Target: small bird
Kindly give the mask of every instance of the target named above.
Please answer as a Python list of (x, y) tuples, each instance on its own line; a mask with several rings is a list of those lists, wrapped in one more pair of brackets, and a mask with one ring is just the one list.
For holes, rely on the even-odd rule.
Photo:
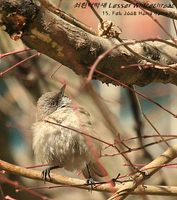
[[(101, 177), (108, 175), (106, 171), (95, 159), (95, 154), (100, 156), (102, 148), (102, 143), (97, 140), (90, 138), (73, 130), (77, 130), (98, 138), (98, 136), (92, 126), (90, 120), (90, 116), (88, 112), (82, 108), (74, 109), (72, 105), (72, 101), (66, 96), (64, 95), (65, 85), (64, 85), (59, 92), (49, 92), (42, 95), (39, 99), (37, 103), (37, 122), (33, 124), (32, 128), (33, 138), (33, 148), (36, 155), (39, 161), (43, 163), (47, 163), (50, 167), (43, 171), (42, 176), (45, 183), (47, 175), (51, 180), (50, 174), (50, 170), (57, 168), (63, 168), (69, 171), (82, 170), (83, 174), (88, 180), (97, 175)], [(48, 123), (46, 121), (56, 123), (62, 126), (55, 125), (57, 124)]]

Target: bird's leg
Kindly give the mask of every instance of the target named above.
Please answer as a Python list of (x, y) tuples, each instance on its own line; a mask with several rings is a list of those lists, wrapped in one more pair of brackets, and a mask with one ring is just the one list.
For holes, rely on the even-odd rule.
[(88, 164), (86, 164), (89, 176), (89, 178), (87, 180), (86, 184), (90, 184), (90, 191), (92, 192), (93, 187), (92, 183), (93, 185), (94, 181), (92, 177), (91, 178), (91, 174), (90, 169)]
[(50, 171), (54, 169), (61, 168), (58, 166), (52, 166), (54, 167), (49, 167), (44, 170), (43, 169), (41, 176), (42, 174), (42, 178), (44, 182), (45, 185), (47, 175), (50, 179), (51, 182), (51, 180)]

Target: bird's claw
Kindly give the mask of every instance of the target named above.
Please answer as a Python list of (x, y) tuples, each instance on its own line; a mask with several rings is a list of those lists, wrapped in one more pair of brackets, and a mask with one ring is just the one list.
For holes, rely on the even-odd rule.
[(94, 182), (93, 178), (88, 178), (85, 184), (88, 185), (90, 185), (90, 190), (88, 191), (92, 192), (93, 188)]
[(44, 184), (46, 184), (47, 176), (48, 176), (51, 182), (50, 170), (52, 169), (48, 168), (44, 170), (43, 170), (41, 174), (42, 178), (44, 182)]
[(61, 168), (58, 166), (52, 166), (54, 167), (49, 167), (44, 170), (43, 170), (41, 175), (45, 185), (47, 178), (47, 176), (48, 176), (51, 182), (51, 180), (50, 171), (54, 169)]

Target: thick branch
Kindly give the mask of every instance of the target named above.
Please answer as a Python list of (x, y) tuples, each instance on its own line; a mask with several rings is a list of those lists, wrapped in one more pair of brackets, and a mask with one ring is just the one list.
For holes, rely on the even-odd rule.
[[(104, 52), (109, 49), (115, 44), (119, 44), (118, 40), (114, 38), (108, 39), (104, 39), (98, 36), (94, 36), (75, 26), (67, 22), (44, 8), (38, 6), (30, 0), (24, 1), (31, 5), (22, 9), (19, 5), (16, 9), (15, 7), (17, 2), (25, 2), (21, 0), (19, 1), (2, 0), (0, 3), (1, 22), (7, 27), (7, 31), (11, 37), (15, 35), (19, 36), (26, 45), (37, 50), (38, 51), (45, 54), (70, 68), (78, 74), (84, 76), (88, 76), (89, 69), (97, 58)], [(132, 64), (137, 64), (142, 63), (142, 58), (141, 58), (129, 51), (124, 46), (120, 46), (112, 51), (99, 62), (96, 69), (128, 85), (131, 84), (135, 84), (140, 86), (144, 86), (150, 83), (156, 82), (161, 83), (171, 83), (177, 85), (177, 74), (175, 70), (161, 67), (160, 70), (151, 66), (133, 67), (122, 69), (121, 66), (126, 66)], [(173, 46), (165, 44), (164, 42), (143, 42), (128, 46), (134, 51), (142, 56), (146, 57), (162, 64), (169, 65), (173, 64), (177, 62), (177, 48)], [(116, 85), (119, 84), (106, 77), (95, 72), (93, 78), (101, 81), (105, 83), (111, 83)], [(33, 10), (33, 15), (28, 17), (27, 13), (30, 13), (30, 9)], [(17, 11), (11, 15), (14, 8)], [(25, 15), (25, 19), (21, 17)], [(34, 14), (34, 9), (37, 13)]]

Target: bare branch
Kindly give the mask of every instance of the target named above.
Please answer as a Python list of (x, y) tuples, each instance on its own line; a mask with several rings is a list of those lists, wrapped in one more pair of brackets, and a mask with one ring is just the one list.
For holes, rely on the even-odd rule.
[[(160, 5), (158, 7), (158, 3), (152, 2), (151, 1), (137, 0), (133, 0), (142, 7), (149, 11), (157, 14), (160, 15), (174, 19), (177, 19), (177, 13), (175, 8), (166, 8), (166, 5), (168, 4), (163, 3), (165, 4), (159, 3), (159, 4), (163, 5), (160, 7)], [(132, 3), (132, 1), (128, 0), (123, 0), (130, 3)], [(176, 5), (175, 1), (171, 1), (175, 4)]]
[[(142, 190), (144, 195), (152, 195), (173, 196), (177, 196), (177, 187), (171, 186), (157, 186), (145, 185), (139, 187), (133, 191), (130, 191), (130, 194), (137, 195), (142, 195)], [(40, 180), (43, 181), (41, 176), (41, 172), (28, 169), (15, 165), (8, 163), (4, 161), (0, 160), (0, 168), (8, 172), (21, 176), (32, 179)], [(50, 182), (56, 184), (60, 184), (59, 186), (49, 186), (44, 187), (45, 189), (50, 188), (62, 187), (61, 184), (63, 185), (68, 185), (68, 187), (75, 187), (77, 188), (89, 190), (91, 186), (84, 185), (85, 181), (83, 180), (72, 178), (65, 177), (51, 173), (51, 178), (52, 178)], [(98, 185), (92, 189), (96, 191), (106, 192), (110, 192), (110, 184), (108, 183), (99, 183), (99, 187)], [(120, 189), (122, 185), (120, 184), (115, 184), (114, 190), (116, 191)], [(1, 181), (5, 181), (4, 179), (0, 177)], [(47, 181), (49, 182), (49, 178)], [(129, 182), (125, 183), (128, 184)], [(30, 189), (29, 187), (28, 190)], [(36, 188), (31, 188), (34, 189)]]
[[(109, 49), (114, 45), (120, 45), (107, 54), (96, 67), (96, 69), (128, 85), (133, 84), (144, 86), (150, 83), (171, 83), (177, 85), (177, 74), (175, 69), (172, 70), (162, 67), (158, 69), (152, 66), (132, 67), (122, 69), (121, 66), (126, 66), (132, 64), (142, 64), (146, 63), (145, 59), (154, 61), (154, 62), (167, 65), (171, 65), (177, 62), (176, 53), (177, 55), (177, 48), (172, 43), (167, 45), (163, 41), (145, 42), (142, 41), (136, 44), (136, 41), (132, 41), (132, 44), (127, 46), (132, 49), (132, 53), (124, 47), (124, 43), (120, 43), (116, 38), (105, 39), (98, 36), (92, 35), (62, 19), (49, 11), (34, 4), (30, 6), (34, 6), (33, 11), (33, 17), (28, 18), (27, 13), (31, 13), (26, 11), (27, 7), (23, 8), (24, 14), (19, 6), (17, 10), (15, 2), (18, 0), (14, 0), (12, 5), (11, 0), (4, 0), (0, 2), (1, 22), (7, 27), (7, 31), (11, 36), (17, 33), (17, 38), (21, 37), (22, 41), (28, 46), (35, 49), (40, 52), (45, 54), (68, 67), (72, 69), (76, 73), (83, 76), (88, 76), (89, 68), (99, 56)], [(94, 73), (92, 78), (99, 80), (105, 83), (111, 83), (117, 85), (117, 83), (102, 75)], [(11, 17), (6, 17), (11, 14), (10, 10), (14, 10), (14, 6), (16, 10), (16, 14), (11, 15)], [(19, 27), (19, 16), (26, 16), (23, 20)], [(34, 14), (34, 10), (36, 10), (36, 14)], [(138, 53), (141, 57), (137, 56)]]

